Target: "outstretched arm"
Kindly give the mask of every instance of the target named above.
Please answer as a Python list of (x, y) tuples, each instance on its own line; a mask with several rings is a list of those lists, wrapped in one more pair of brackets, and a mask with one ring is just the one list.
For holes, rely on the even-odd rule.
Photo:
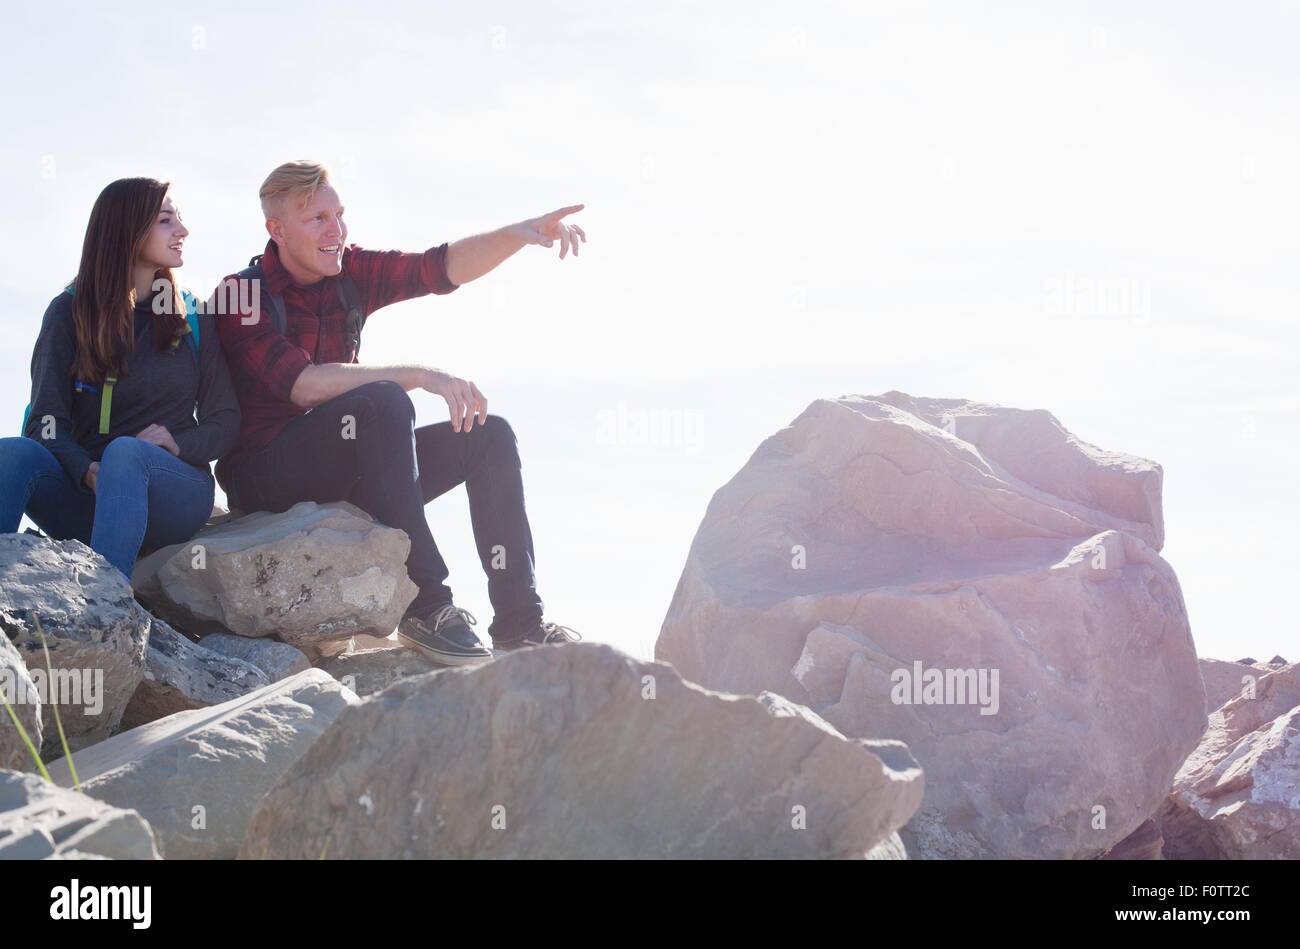
[(565, 216), (583, 209), (583, 204), (559, 209), (549, 214), (455, 241), (449, 245), (446, 256), (447, 277), (457, 286), (484, 276), (527, 244), (538, 244), (549, 248), (559, 241), (561, 260), (571, 251), (577, 257), (580, 242), (586, 242), (585, 232), (577, 224), (568, 224), (561, 221)]

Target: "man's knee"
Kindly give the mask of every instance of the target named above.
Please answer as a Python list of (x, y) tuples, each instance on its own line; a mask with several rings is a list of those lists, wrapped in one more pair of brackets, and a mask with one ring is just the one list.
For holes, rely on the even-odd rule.
[(409, 395), (401, 385), (395, 382), (385, 380), (365, 384), (352, 391), (352, 395), (363, 400), (379, 416), (384, 418), (415, 419), (415, 407)]
[(509, 422), (501, 416), (489, 415), (481, 426), (476, 424), (474, 431), (488, 445), (488, 450), (495, 459), (518, 463), (518, 449), (516, 436)]

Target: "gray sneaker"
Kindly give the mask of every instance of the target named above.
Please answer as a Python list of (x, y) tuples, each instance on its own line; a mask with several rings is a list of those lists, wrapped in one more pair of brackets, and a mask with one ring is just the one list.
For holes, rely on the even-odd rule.
[(448, 603), (423, 616), (412, 615), (401, 619), (398, 628), (398, 638), (403, 644), (420, 651), (436, 662), (448, 665), (466, 665), (475, 664), (492, 658), (493, 652), (480, 641), (471, 627), (478, 622), (469, 611)]
[(494, 641), (494, 647), (500, 651), (511, 651), (532, 646), (557, 645), (580, 641), (583, 637), (574, 629), (554, 623), (541, 622), (521, 637), (504, 642)]

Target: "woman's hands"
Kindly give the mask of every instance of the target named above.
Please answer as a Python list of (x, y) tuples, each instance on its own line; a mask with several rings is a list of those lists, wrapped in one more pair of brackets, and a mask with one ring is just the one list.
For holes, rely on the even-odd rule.
[(179, 457), (179, 449), (170, 432), (166, 427), (156, 424), (152, 424), (137, 434), (135, 437), (166, 450), (175, 456)]

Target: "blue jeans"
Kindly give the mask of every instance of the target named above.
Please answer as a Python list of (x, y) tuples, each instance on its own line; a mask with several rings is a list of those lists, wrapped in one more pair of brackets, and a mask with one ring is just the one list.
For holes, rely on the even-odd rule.
[(210, 473), (180, 460), (166, 450), (134, 437), (117, 437), (108, 444), (101, 458), (95, 494), (73, 483), (51, 452), (37, 440), (25, 437), (0, 438), (0, 533), (16, 533), (24, 513), (51, 538), (80, 540), (105, 557), (128, 578), (142, 547), (153, 549), (190, 540), (209, 519), (214, 499), (214, 482)]

